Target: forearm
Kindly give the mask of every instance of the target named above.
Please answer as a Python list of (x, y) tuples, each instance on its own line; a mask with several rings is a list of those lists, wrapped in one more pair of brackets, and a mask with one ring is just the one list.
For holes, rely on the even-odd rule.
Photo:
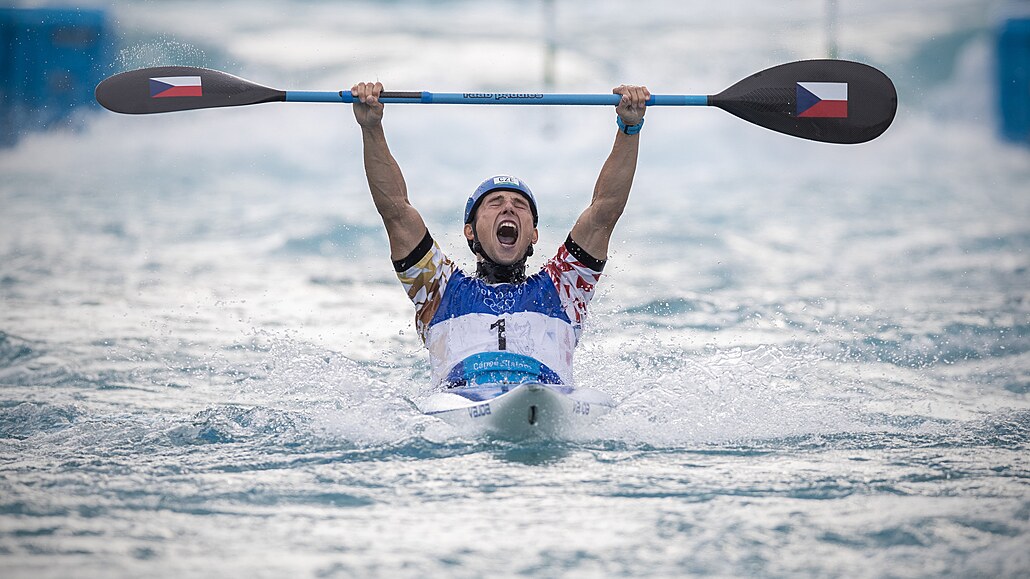
[(420, 216), (408, 200), (406, 184), (399, 166), (389, 149), (382, 124), (362, 128), (363, 158), (367, 180), (374, 204), (384, 223), (389, 238), (392, 258), (399, 259), (410, 253), (425, 234), (426, 228)]
[(594, 218), (598, 226), (606, 227), (610, 232), (621, 215), (627, 203), (636, 169), (639, 149), (640, 135), (627, 135), (619, 131), (616, 136), (611, 153), (606, 160), (595, 184), (591, 205), (595, 212)]
[(373, 200), (377, 210), (386, 222), (396, 221), (404, 212), (405, 208), (409, 206), (406, 186), (401, 169), (389, 149), (384, 130), (381, 124), (373, 127), (362, 127), (363, 159), (367, 179)]
[(615, 226), (627, 203), (635, 172), (639, 147), (639, 135), (628, 135), (618, 132), (612, 150), (602, 168), (595, 185), (591, 203), (578, 219), (571, 232), (573, 240), (592, 256), (601, 260), (607, 259), (609, 241)]
[(636, 169), (640, 138), (639, 134), (650, 93), (645, 86), (622, 85), (612, 90), (614, 94), (620, 94), (621, 98), (616, 108), (620, 130), (617, 134), (611, 152), (605, 162), (595, 184), (591, 203), (573, 227), (572, 238), (579, 246), (596, 259), (606, 260), (609, 241), (615, 225), (626, 207)]

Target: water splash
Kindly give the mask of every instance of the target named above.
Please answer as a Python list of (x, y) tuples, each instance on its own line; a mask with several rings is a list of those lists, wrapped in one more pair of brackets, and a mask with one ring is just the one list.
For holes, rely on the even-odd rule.
[(56, 405), (34, 402), (24, 402), (8, 407), (0, 407), (0, 438), (27, 439), (42, 433), (48, 433), (67, 428), (73, 425), (84, 414), (81, 409), (73, 405)]
[(206, 51), (196, 46), (170, 38), (157, 37), (143, 41), (136, 42), (121, 49), (115, 59), (115, 68), (119, 70), (129, 70), (141, 68), (172, 65), (183, 66), (210, 66)]
[(699, 352), (673, 347), (655, 340), (645, 340), (621, 351), (618, 362), (596, 352), (590, 352), (588, 364), (601, 365), (598, 375), (607, 377), (601, 387), (612, 393), (619, 405), (598, 427), (605, 438), (663, 447), (760, 440), (788, 436), (866, 430), (861, 414), (847, 406), (845, 381), (827, 376), (822, 369), (825, 356), (807, 347), (758, 346), (753, 348), (708, 346)]
[(345, 356), (301, 341), (287, 333), (275, 334), (262, 331), (254, 337), (263, 345), (259, 363), (262, 374), (239, 384), (233, 393), (236, 398), (302, 415), (313, 436), (327, 437), (359, 444), (378, 444), (402, 441), (417, 435), (428, 420), (417, 411), (412, 401), (426, 386), (403, 375), (408, 369), (405, 365), (378, 363), (360, 363)]

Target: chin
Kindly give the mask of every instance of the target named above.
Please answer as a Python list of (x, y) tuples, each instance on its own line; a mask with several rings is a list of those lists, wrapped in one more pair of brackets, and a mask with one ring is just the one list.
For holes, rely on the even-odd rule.
[(510, 265), (519, 262), (526, 252), (525, 248), (521, 249), (503, 250), (494, 259), (495, 262), (501, 265)]
[(500, 265), (511, 265), (521, 260), (515, 257), (501, 257), (503, 258), (493, 260)]

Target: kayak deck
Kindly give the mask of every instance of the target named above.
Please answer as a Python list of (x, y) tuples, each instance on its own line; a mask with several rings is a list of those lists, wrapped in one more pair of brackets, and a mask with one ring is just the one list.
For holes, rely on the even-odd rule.
[(518, 384), (495, 384), (442, 391), (429, 396), (419, 407), (424, 414), (437, 417), (459, 428), (482, 431), (496, 435), (518, 438), (559, 435), (586, 424), (611, 411), (615, 404), (610, 396), (598, 390), (534, 382)]

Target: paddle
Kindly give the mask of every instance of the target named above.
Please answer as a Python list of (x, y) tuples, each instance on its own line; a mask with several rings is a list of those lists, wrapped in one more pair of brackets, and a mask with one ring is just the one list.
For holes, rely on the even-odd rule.
[[(865, 64), (840, 60), (807, 60), (778, 65), (745, 78), (717, 95), (652, 95), (647, 106), (715, 106), (749, 122), (779, 132), (814, 141), (849, 144), (866, 142), (882, 134), (891, 124), (897, 110), (897, 93), (891, 80), (879, 70)], [(263, 86), (223, 72), (196, 67), (166, 66), (129, 71), (107, 78), (96, 87), (96, 98), (100, 104), (111, 111), (129, 114), (147, 114), (274, 102), (318, 102), (353, 103), (350, 91), (283, 91)], [(611, 94), (458, 93), (398, 92), (386, 91), (380, 96), (383, 103), (549, 105), (616, 105), (621, 97)]]

